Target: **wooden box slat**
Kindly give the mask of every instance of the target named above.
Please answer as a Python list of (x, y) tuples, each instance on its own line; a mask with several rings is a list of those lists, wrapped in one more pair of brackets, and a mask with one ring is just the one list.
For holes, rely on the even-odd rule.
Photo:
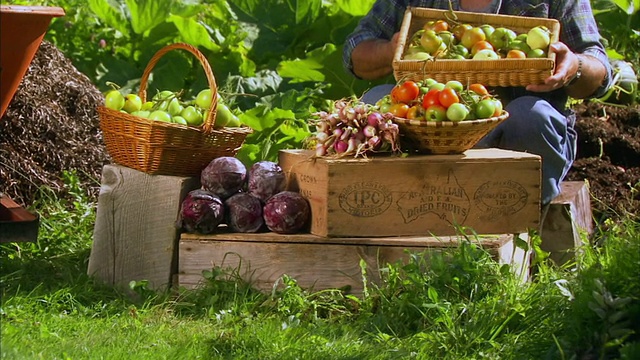
[[(234, 272), (259, 290), (270, 291), (278, 281), (285, 274), (295, 279), (301, 287), (315, 290), (343, 288), (350, 288), (350, 293), (359, 294), (363, 291), (362, 271), (360, 265), (361, 259), (365, 262), (367, 270), (367, 281), (380, 283), (379, 270), (388, 264), (398, 261), (406, 262), (410, 253), (423, 253), (428, 256), (431, 252), (459, 246), (460, 241), (466, 241), (461, 236), (441, 237), (398, 237), (376, 238), (325, 238), (309, 234), (283, 235), (271, 233), (257, 234), (235, 234), (223, 233), (210, 235), (182, 234), (179, 245), (179, 262), (176, 285), (188, 288), (197, 288), (204, 280), (202, 272), (218, 267)], [(498, 262), (512, 265), (513, 270), (525, 277), (528, 270), (528, 252), (514, 246), (514, 235), (504, 235), (485, 236), (473, 241), (489, 252)]]

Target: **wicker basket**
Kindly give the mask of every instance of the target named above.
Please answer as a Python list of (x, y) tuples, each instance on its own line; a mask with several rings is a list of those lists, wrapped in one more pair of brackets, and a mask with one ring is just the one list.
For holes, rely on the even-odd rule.
[(481, 139), (503, 121), (507, 119), (509, 115), (505, 110), (502, 115), (486, 119), (463, 121), (458, 122), (444, 121), (439, 122), (422, 120), (412, 120), (395, 117), (394, 121), (399, 127), (401, 138), (401, 143), (403, 150), (413, 151), (421, 153), (436, 154), (457, 154), (462, 153), (476, 145)]
[[(555, 54), (551, 54), (546, 58), (475, 60), (438, 59), (430, 60), (404, 60), (403, 55), (411, 38), (416, 31), (422, 28), (425, 23), (431, 20), (445, 20), (452, 19), (452, 11), (410, 7), (405, 12), (400, 32), (400, 39), (394, 55), (393, 64), (394, 76), (397, 81), (404, 80), (422, 80), (426, 78), (432, 78), (440, 82), (445, 82), (451, 80), (458, 80), (464, 84), (471, 83), (479, 83), (489, 86), (523, 86), (543, 83), (546, 78), (553, 74), (555, 63)], [(459, 23), (467, 23), (475, 26), (485, 24), (489, 24), (495, 27), (505, 27), (520, 33), (525, 32), (538, 25), (546, 26), (551, 32), (551, 42), (558, 42), (560, 30), (560, 23), (554, 19), (501, 15), (455, 11), (453, 13)]]
[(152, 57), (144, 71), (141, 81), (139, 95), (144, 103), (146, 99), (146, 91), (149, 75), (160, 58), (169, 51), (180, 49), (188, 51), (198, 59), (203, 67), (212, 93), (212, 104), (202, 126), (197, 127), (151, 120), (135, 116), (101, 106), (97, 108), (100, 119), (100, 125), (107, 150), (114, 162), (149, 174), (181, 176), (199, 176), (200, 172), (215, 158), (225, 156), (235, 156), (247, 136), (253, 131), (247, 127), (229, 127), (214, 129), (217, 106), (217, 87), (212, 70), (205, 56), (196, 48), (188, 44), (176, 43), (162, 48)]

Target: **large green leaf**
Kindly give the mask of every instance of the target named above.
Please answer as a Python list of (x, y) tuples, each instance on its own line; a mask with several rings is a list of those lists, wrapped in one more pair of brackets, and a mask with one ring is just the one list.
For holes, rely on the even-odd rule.
[(105, 24), (109, 27), (113, 28), (125, 35), (128, 35), (129, 29), (127, 26), (128, 23), (125, 16), (122, 11), (112, 6), (108, 0), (88, 0), (89, 7), (94, 14)]
[(372, 7), (376, 0), (336, 0), (335, 2), (338, 7), (343, 11), (352, 16), (363, 16), (367, 14)]
[(170, 15), (168, 20), (174, 24), (180, 33), (183, 41), (197, 47), (201, 46), (216, 52), (220, 51), (220, 46), (214, 42), (206, 28), (200, 21), (192, 17), (183, 17), (175, 15)]
[(172, 1), (170, 0), (126, 0), (126, 3), (129, 9), (131, 18), (131, 24), (133, 29), (136, 34), (142, 34), (165, 21), (169, 15)]
[(304, 23), (306, 19), (309, 18), (309, 22), (313, 22), (319, 16), (322, 6), (322, 1), (318, 0), (293, 0), (295, 4), (296, 24)]
[(292, 82), (316, 81), (321, 82), (325, 80), (325, 75), (320, 70), (324, 67), (323, 62), (326, 58), (336, 51), (336, 46), (333, 44), (326, 44), (322, 47), (309, 52), (306, 59), (289, 60), (281, 62), (278, 67), (278, 73), (283, 77), (292, 78)]
[(640, 10), (640, 0), (612, 0), (616, 5), (629, 15), (633, 15), (634, 14)]

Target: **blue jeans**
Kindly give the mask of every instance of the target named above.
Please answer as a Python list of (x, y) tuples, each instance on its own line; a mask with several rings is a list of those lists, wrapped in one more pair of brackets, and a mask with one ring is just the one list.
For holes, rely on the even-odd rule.
[[(474, 148), (498, 148), (531, 153), (541, 156), (542, 160), (542, 180), (541, 199), (542, 205), (546, 205), (560, 193), (560, 182), (564, 179), (576, 156), (577, 135), (574, 129), (575, 117), (573, 113), (566, 115), (560, 112), (544, 99), (534, 96), (521, 96), (509, 102), (505, 109), (510, 114), (509, 118), (480, 140)], [(362, 101), (373, 104), (385, 95), (389, 93), (393, 85), (385, 84), (373, 88), (363, 95)]]

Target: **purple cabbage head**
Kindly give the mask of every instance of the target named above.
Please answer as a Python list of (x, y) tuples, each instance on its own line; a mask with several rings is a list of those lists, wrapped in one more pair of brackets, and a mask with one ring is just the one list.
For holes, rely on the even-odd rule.
[(216, 195), (204, 189), (198, 189), (190, 191), (182, 202), (178, 222), (180, 227), (185, 229), (188, 233), (195, 233), (208, 234), (213, 233), (218, 226), (224, 219), (224, 206), (222, 200)]
[(286, 184), (286, 177), (281, 167), (277, 163), (269, 161), (260, 161), (253, 164), (249, 170), (248, 177), (248, 191), (260, 199), (264, 202), (270, 197), (285, 190)]
[(240, 191), (244, 186), (247, 174), (247, 170), (244, 164), (236, 158), (227, 156), (213, 159), (201, 172), (201, 183), (203, 188), (217, 195), (223, 200)]
[(244, 233), (256, 233), (264, 227), (263, 210), (263, 205), (262, 201), (250, 193), (240, 192), (229, 197), (225, 202), (226, 216), (226, 222), (232, 231)]
[(263, 209), (263, 214), (265, 222), (269, 230), (277, 233), (286, 234), (296, 233), (303, 229), (308, 222), (311, 214), (310, 207), (308, 201), (297, 192), (284, 191), (274, 195), (267, 200)]

